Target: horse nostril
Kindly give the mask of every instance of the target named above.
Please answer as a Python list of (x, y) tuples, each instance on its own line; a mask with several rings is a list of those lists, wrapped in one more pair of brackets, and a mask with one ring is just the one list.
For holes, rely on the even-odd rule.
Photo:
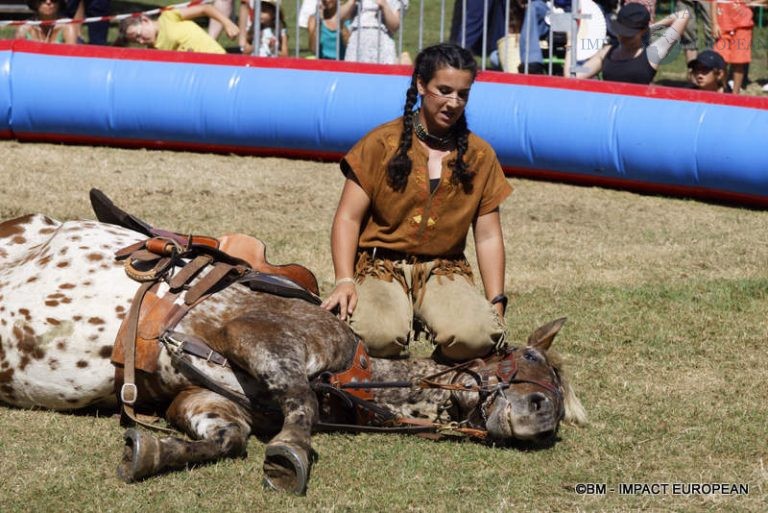
[(529, 398), (530, 406), (533, 411), (539, 411), (545, 406), (548, 401), (547, 397), (543, 394), (538, 392), (530, 394)]

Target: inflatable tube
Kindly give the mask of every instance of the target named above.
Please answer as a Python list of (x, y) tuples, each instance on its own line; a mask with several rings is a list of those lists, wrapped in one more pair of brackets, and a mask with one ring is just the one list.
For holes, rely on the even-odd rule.
[[(351, 64), (294, 59), (270, 59), (86, 46), (48, 45), (23, 41), (0, 41), (0, 136), (19, 140), (85, 143), (328, 159), (338, 159), (369, 129), (400, 114), (411, 71), (407, 67)], [(768, 153), (759, 151), (768, 128), (768, 100), (653, 86), (649, 87), (550, 77), (535, 77), (486, 72), (479, 75), (466, 111), (471, 128), (493, 145), (507, 174), (725, 201), (768, 207)]]

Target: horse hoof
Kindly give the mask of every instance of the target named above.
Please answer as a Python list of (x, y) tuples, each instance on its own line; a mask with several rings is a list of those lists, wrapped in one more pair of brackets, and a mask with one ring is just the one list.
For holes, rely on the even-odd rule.
[(309, 478), (310, 462), (305, 450), (293, 446), (282, 444), (275, 444), (266, 446), (264, 465), (264, 487), (270, 489), (290, 492), (296, 495), (305, 495)]
[(151, 435), (145, 434), (133, 428), (129, 428), (124, 434), (125, 444), (122, 461), (117, 468), (118, 477), (126, 483), (136, 482), (157, 472), (160, 453), (160, 447), (158, 439)]

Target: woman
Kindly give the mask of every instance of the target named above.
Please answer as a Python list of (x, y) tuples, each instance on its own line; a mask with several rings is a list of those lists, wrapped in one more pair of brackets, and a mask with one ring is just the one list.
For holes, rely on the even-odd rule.
[[(663, 59), (666, 58), (673, 46), (678, 43), (690, 17), (688, 10), (682, 10), (672, 14), (649, 27), (650, 13), (646, 7), (638, 3), (631, 3), (623, 6), (614, 21), (610, 23), (610, 30), (618, 39), (618, 45), (606, 45), (582, 65), (583, 69), (575, 73), (576, 78), (591, 78), (601, 72), (603, 80), (641, 84), (650, 84), (654, 77)], [(650, 46), (643, 43), (650, 29), (663, 28), (667, 28)], [(570, 43), (566, 47), (565, 75), (570, 77)]]
[(24, 39), (41, 42), (56, 43), (77, 44), (77, 32), (73, 24), (54, 25), (52, 22), (59, 18), (64, 6), (63, 0), (32, 0), (27, 5), (35, 12), (35, 16), (31, 19), (50, 23), (45, 23), (37, 25), (23, 25), (18, 28), (15, 34), (15, 39)]
[[(464, 109), (478, 68), (470, 52), (456, 45), (445, 43), (424, 48), (417, 57), (402, 117), (375, 128), (353, 147), (340, 164), (346, 179), (333, 223), (331, 247), (336, 279), (335, 288), (322, 305), (329, 310), (339, 309), (339, 314), (365, 342), (369, 353), (382, 358), (406, 355), (415, 320), (426, 328), (437, 347), (434, 357), (446, 360), (463, 360), (486, 355), (504, 342), (505, 328), (503, 321), (506, 298), (504, 293), (505, 253), (498, 205), (512, 192), (491, 146), (468, 130)], [(473, 284), (472, 271), (463, 253), (470, 225), (473, 229), (478, 265), (485, 292), (484, 298)]]

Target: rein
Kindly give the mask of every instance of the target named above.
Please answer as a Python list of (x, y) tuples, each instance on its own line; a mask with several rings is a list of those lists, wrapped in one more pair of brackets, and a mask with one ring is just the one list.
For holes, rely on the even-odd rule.
[[(471, 392), (478, 393), (480, 397), (478, 405), (483, 419), (487, 421), (483, 406), (485, 401), (490, 395), (499, 394), (512, 385), (526, 383), (541, 387), (554, 395), (558, 401), (562, 403), (562, 391), (555, 379), (551, 381), (524, 379), (516, 377), (519, 370), (515, 356), (515, 348), (508, 352), (495, 364), (482, 359), (475, 359), (452, 366), (433, 374), (407, 381), (374, 382), (363, 380), (346, 381), (337, 379), (340, 374), (332, 375), (327, 373), (312, 385), (315, 391), (331, 393), (342, 398), (346, 406), (363, 413), (358, 419), (377, 421), (383, 425), (318, 423), (318, 427), (324, 430), (342, 430), (356, 432), (436, 433), (441, 436), (455, 434), (481, 439), (487, 438), (488, 433), (486, 429), (468, 427), (458, 422), (439, 422), (421, 418), (400, 416), (367, 400), (372, 389), (392, 389), (399, 388), (444, 390), (454, 392)], [(435, 380), (440, 377), (453, 373), (457, 376), (462, 372), (469, 372), (475, 380), (475, 384), (467, 383), (443, 383)], [(483, 366), (476, 371), (471, 370), (478, 362)], [(367, 392), (365, 400), (360, 398), (360, 391)], [(359, 352), (362, 344), (357, 347)]]

